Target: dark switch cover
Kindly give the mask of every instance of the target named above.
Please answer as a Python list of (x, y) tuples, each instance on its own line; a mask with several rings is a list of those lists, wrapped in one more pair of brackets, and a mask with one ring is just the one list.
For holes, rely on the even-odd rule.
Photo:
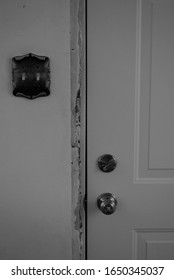
[(30, 99), (34, 99), (39, 97), (48, 96), (50, 93), (50, 61), (48, 57), (36, 55), (31, 53), (21, 56), (17, 56), (12, 59), (12, 71), (13, 89), (13, 93), (15, 96), (24, 97)]

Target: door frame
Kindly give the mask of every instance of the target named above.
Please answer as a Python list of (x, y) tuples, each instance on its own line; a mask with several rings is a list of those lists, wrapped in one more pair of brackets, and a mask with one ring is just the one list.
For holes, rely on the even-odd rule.
[(86, 59), (87, 54), (86, 47), (86, 10), (87, 0), (70, 0), (70, 58), (71, 62), (70, 66), (71, 76), (71, 142), (72, 158), (71, 162), (72, 170), (72, 259), (77, 260), (83, 260), (87, 258), (87, 252), (86, 247), (87, 243), (86, 232), (86, 218), (87, 214), (86, 203), (86, 188), (87, 184), (86, 171), (86, 163), (87, 159), (86, 152), (86, 131), (87, 127), (86, 123), (87, 109), (86, 111), (87, 97), (86, 93), (87, 91), (86, 80), (87, 82)]

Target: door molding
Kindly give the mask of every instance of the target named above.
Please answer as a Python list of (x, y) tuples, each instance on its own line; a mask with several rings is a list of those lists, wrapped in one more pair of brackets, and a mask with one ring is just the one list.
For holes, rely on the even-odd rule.
[[(143, 0), (137, 0), (136, 5), (137, 5), (136, 16), (136, 68), (135, 83), (136, 87), (135, 92), (135, 117), (134, 140), (134, 184), (174, 184), (174, 171), (173, 167), (163, 168), (150, 168), (149, 164), (150, 150), (150, 125), (151, 113), (150, 115), (151, 107), (151, 80), (152, 56), (153, 22), (153, 7), (159, 3), (153, 3), (153, 1), (146, 2)], [(142, 90), (141, 72), (150, 71), (147, 80), (148, 90), (147, 94), (143, 95)], [(146, 52), (147, 62), (147, 66), (144, 66), (142, 62), (142, 57), (143, 51)], [(148, 29), (148, 35), (146, 41), (144, 38), (143, 27), (146, 22), (146, 29)], [(144, 24), (143, 19), (143, 13), (145, 9), (148, 15), (148, 19)], [(143, 38), (148, 45), (148, 49), (146, 46), (146, 51), (142, 50)], [(146, 108), (144, 115), (141, 113), (141, 104), (145, 104)], [(142, 96), (146, 96), (146, 100), (141, 101)], [(146, 3), (146, 6), (142, 4)], [(142, 122), (143, 117), (143, 124)]]
[(85, 259), (85, 222), (84, 199), (86, 191), (86, 174), (85, 170), (86, 152), (86, 0), (70, 0), (70, 30), (71, 40), (70, 44), (71, 72), (71, 139), (72, 159), (71, 163), (72, 167), (72, 259), (76, 260)]
[[(132, 232), (132, 258), (133, 260), (144, 259), (149, 259), (148, 256), (150, 250), (152, 254), (153, 250), (153, 246), (159, 253), (161, 248), (163, 249), (164, 244), (169, 244), (167, 245), (171, 247), (171, 251), (173, 249), (174, 245), (174, 229), (172, 228), (167, 228), (163, 229), (157, 228), (151, 228), (147, 229), (134, 229)], [(152, 256), (153, 255), (150, 256), (150, 260)]]

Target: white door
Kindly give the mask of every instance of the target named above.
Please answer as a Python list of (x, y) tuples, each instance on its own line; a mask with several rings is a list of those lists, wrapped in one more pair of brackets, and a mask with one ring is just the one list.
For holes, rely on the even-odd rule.
[[(87, 177), (88, 187), (88, 259), (174, 259), (174, 108), (174, 38), (173, 34), (174, 26), (174, 1), (168, 0), (87, 0), (87, 57), (88, 141), (87, 149), (88, 155)], [(115, 212), (110, 215), (103, 214), (96, 205), (97, 197), (104, 193), (115, 194), (118, 204)], [(110, 154), (116, 157), (118, 163), (116, 169), (109, 173), (103, 172), (98, 168), (97, 159), (104, 154)]]
[[(0, 259), (72, 259), (71, 249), (72, 245), (71, 202), (71, 140), (70, 89), (70, 37), (69, 28), (70, 6), (69, 0), (32, 0), (28, 1), (8, 0), (0, 0), (0, 7), (0, 84)], [(11, 61), (14, 56), (24, 55), (30, 53), (50, 57), (51, 92), (50, 96), (31, 100), (13, 96), (12, 89)]]

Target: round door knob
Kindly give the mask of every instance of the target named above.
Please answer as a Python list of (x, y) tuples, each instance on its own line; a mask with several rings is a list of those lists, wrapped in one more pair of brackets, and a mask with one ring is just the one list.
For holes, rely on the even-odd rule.
[(101, 212), (106, 215), (109, 215), (114, 213), (116, 209), (117, 203), (117, 201), (114, 195), (110, 193), (104, 193), (100, 195), (97, 200), (97, 205)]
[(116, 168), (117, 164), (117, 162), (114, 156), (110, 154), (105, 154), (101, 156), (98, 159), (98, 166), (101, 171), (106, 172), (107, 172), (107, 173), (112, 171)]

